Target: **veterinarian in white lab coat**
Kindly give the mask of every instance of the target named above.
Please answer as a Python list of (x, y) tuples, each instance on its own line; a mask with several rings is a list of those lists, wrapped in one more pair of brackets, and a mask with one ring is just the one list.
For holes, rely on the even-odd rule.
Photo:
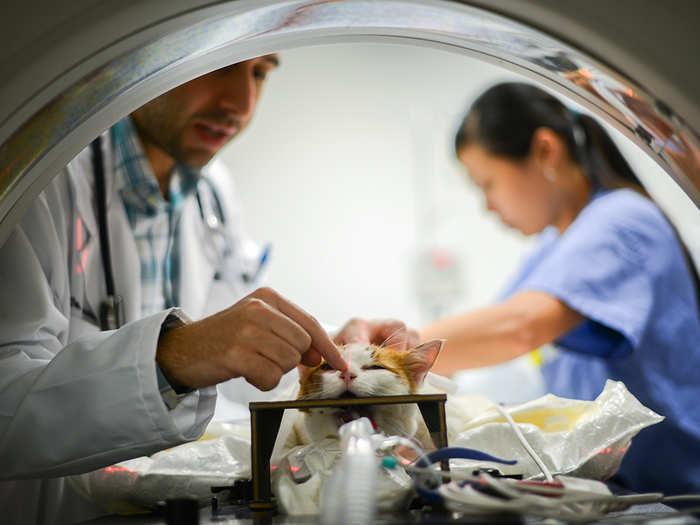
[(347, 366), (315, 318), (269, 289), (261, 289), (234, 304), (250, 284), (251, 267), (244, 254), (229, 180), (213, 162), (205, 168), (214, 154), (249, 122), (266, 74), (277, 65), (277, 56), (271, 55), (239, 63), (193, 80), (157, 98), (103, 134), (101, 141), (80, 153), (44, 190), (0, 250), (0, 513), (3, 523), (71, 523), (95, 515), (73, 496), (61, 476), (82, 473), (198, 438), (213, 414), (218, 383), (240, 376), (264, 391), (275, 386), (283, 374), (301, 362), (315, 365), (323, 355), (336, 369)]

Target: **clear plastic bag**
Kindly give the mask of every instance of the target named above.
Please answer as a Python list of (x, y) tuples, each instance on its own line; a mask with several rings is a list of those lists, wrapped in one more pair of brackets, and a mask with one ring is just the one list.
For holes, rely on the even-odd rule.
[(151, 456), (132, 459), (82, 475), (69, 477), (69, 482), (78, 493), (110, 512), (124, 514), (149, 512), (160, 502), (170, 498), (188, 497), (198, 499), (203, 506), (211, 500), (211, 486), (229, 486), (239, 479), (246, 479), (251, 477), (250, 456), (250, 424), (247, 419), (236, 422), (210, 424), (205, 434), (200, 440), (161, 451)]
[[(608, 380), (600, 395), (593, 401), (582, 401), (562, 398), (549, 394), (535, 400), (507, 409), (528, 442), (553, 474), (565, 474), (599, 480), (607, 479), (615, 473), (633, 437), (644, 428), (662, 421), (663, 417), (642, 405), (627, 389), (623, 383)], [(522, 474), (526, 478), (541, 478), (541, 471), (526, 451), (505, 419), (495, 408), (489, 408), (477, 417), (465, 422), (450, 445), (476, 449), (498, 457), (517, 460), (518, 464), (511, 466), (461, 460), (454, 460), (454, 468), (472, 469), (482, 466), (499, 469), (505, 474)]]
[[(236, 480), (250, 478), (250, 424), (248, 419), (233, 423), (211, 423), (203, 439), (159, 452), (150, 457), (141, 457), (72, 478), (71, 482), (79, 493), (111, 512), (122, 513), (142, 512), (155, 507), (159, 501), (176, 497), (194, 497), (205, 503), (211, 498), (210, 487), (232, 485)], [(609, 381), (595, 401), (570, 400), (550, 395), (507, 409), (525, 437), (553, 474), (564, 474), (601, 480), (610, 476), (616, 471), (632, 438), (645, 427), (660, 422), (664, 418), (643, 406), (620, 382)], [(460, 446), (479, 450), (501, 458), (519, 460), (515, 466), (452, 459), (452, 469), (497, 468), (506, 474), (522, 474), (527, 478), (540, 478), (540, 470), (524, 449), (512, 429), (492, 403), (482, 396), (449, 396), (446, 406), (450, 446)], [(273, 473), (272, 486), (282, 510), (290, 514), (318, 514), (321, 492), (342, 454), (338, 441), (333, 439), (287, 449), (281, 445), (293, 429), (296, 412), (286, 410), (272, 459)], [(388, 469), (380, 467), (377, 489), (379, 510), (400, 509), (412, 495), (412, 480), (402, 468)]]

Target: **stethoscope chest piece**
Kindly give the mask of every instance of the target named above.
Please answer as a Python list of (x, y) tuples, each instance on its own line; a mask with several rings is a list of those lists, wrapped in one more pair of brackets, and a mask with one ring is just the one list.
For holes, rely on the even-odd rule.
[(114, 296), (108, 296), (107, 299), (100, 304), (99, 313), (99, 318), (101, 330), (114, 330), (122, 326), (124, 322), (124, 315), (123, 302), (121, 296), (116, 295)]

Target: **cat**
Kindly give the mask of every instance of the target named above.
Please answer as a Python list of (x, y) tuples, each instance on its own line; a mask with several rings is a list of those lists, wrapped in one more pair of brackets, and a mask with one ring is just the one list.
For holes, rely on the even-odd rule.
[[(316, 408), (289, 412), (291, 427), (282, 440), (281, 455), (275, 455), (272, 483), (278, 503), (283, 512), (296, 515), (319, 514), (323, 488), (328, 485), (329, 477), (340, 457), (339, 428), (348, 421), (364, 416), (369, 418), (376, 431), (391, 436), (398, 435), (411, 440), (419, 446), (399, 447), (396, 452), (408, 460), (415, 458), (414, 449), (435, 447), (415, 403), (391, 405), (376, 405), (351, 409), (343, 408)], [(402, 350), (389, 346), (390, 340), (381, 345), (350, 344), (338, 347), (350, 370), (341, 373), (324, 362), (313, 368), (299, 367), (299, 388), (297, 399), (305, 400), (404, 395), (418, 393), (428, 372), (442, 348), (443, 340), (433, 340), (407, 350)], [(384, 511), (393, 511), (403, 507), (413, 491), (412, 481), (404, 471), (380, 469), (376, 489), (379, 508)]]
[[(332, 369), (325, 361), (313, 368), (300, 370), (300, 387), (297, 399), (307, 400), (352, 397), (366, 397), (417, 394), (427, 373), (435, 361), (443, 345), (443, 340), (432, 340), (407, 350), (402, 350), (390, 346), (353, 344), (339, 346), (340, 351), (349, 366), (347, 373)], [(352, 409), (330, 408), (306, 409), (302, 418), (306, 435), (305, 442), (318, 442), (327, 438), (338, 438), (338, 428), (347, 422), (364, 416), (369, 418), (375, 430), (388, 435), (399, 435), (410, 438), (415, 436), (424, 443), (429, 439), (419, 411), (414, 403), (394, 405), (379, 405)]]

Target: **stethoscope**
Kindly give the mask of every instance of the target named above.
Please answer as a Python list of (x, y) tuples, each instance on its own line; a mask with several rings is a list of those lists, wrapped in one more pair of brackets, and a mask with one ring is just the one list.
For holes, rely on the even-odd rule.
[[(73, 299), (73, 304), (79, 307), (83, 313), (94, 320), (98, 321), (102, 330), (113, 330), (122, 326), (124, 322), (124, 305), (121, 296), (115, 292), (115, 287), (108, 228), (104, 166), (101, 135), (91, 142), (92, 164), (95, 181), (96, 204), (101, 255), (107, 293), (106, 297), (100, 304), (97, 318), (92, 312), (88, 312)], [(220, 263), (234, 251), (233, 242), (225, 227), (225, 217), (220, 200), (216, 192), (209, 182), (210, 188), (209, 194), (212, 198), (212, 204), (210, 213), (205, 213), (199, 187), (195, 193), (201, 218), (210, 235), (219, 235), (223, 240), (224, 246), (221, 252)]]
[[(240, 295), (241, 288), (236, 288), (235, 282), (240, 282), (244, 288), (250, 289), (257, 283), (268, 259), (272, 246), (268, 243), (263, 246), (262, 250), (258, 255), (257, 265), (253, 268), (249, 261), (245, 260), (245, 250), (238, 237), (234, 236), (225, 225), (225, 215), (219, 196), (211, 181), (203, 177), (199, 180), (197, 190), (195, 194), (202, 223), (206, 231), (205, 239), (208, 244), (209, 257), (213, 258), (213, 262), (216, 269), (214, 280), (222, 281), (229, 286), (234, 296)], [(234, 264), (235, 257), (239, 257), (239, 265)], [(221, 240), (217, 245), (216, 239)], [(209, 209), (209, 213), (204, 212)], [(248, 267), (246, 271), (242, 269)]]
[(121, 327), (124, 321), (123, 304), (122, 298), (115, 291), (108, 226), (107, 222), (106, 193), (104, 175), (104, 164), (102, 152), (101, 136), (99, 136), (91, 143), (92, 163), (95, 180), (96, 202), (101, 255), (107, 293), (107, 298), (100, 303), (98, 315), (101, 330), (113, 330)]

